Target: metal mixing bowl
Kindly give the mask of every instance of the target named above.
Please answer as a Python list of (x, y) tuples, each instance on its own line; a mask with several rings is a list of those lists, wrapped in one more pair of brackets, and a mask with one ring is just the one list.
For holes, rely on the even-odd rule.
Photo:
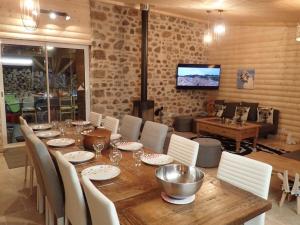
[(157, 168), (155, 173), (157, 180), (161, 185), (165, 193), (169, 196), (173, 198), (182, 199), (190, 196), (194, 194), (199, 190), (202, 185), (204, 177), (204, 173), (198, 168), (194, 166), (187, 166), (179, 164), (170, 164), (162, 166)]

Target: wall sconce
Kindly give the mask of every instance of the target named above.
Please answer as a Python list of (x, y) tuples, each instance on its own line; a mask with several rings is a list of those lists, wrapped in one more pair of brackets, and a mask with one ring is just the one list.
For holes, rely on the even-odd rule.
[(40, 13), (47, 14), (48, 14), (50, 19), (54, 20), (58, 17), (62, 17), (67, 21), (71, 19), (71, 16), (68, 14), (64, 12), (49, 10), (42, 9), (41, 8)]

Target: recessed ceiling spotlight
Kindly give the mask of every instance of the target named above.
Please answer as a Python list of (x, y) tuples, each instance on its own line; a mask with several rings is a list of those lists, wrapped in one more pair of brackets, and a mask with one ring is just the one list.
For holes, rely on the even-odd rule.
[(49, 18), (53, 20), (56, 19), (57, 16), (56, 13), (52, 12), (49, 13)]
[(67, 21), (71, 19), (72, 18), (68, 15), (66, 15), (65, 20)]

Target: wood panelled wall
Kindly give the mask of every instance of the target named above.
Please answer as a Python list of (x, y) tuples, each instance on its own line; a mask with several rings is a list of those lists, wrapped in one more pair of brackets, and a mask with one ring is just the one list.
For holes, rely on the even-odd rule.
[(22, 39), (44, 41), (78, 44), (90, 44), (91, 35), (90, 22), (90, 13), (89, 0), (40, 0), (40, 8), (43, 9), (66, 12), (71, 16), (71, 20), (65, 21), (63, 17), (59, 17), (55, 20), (50, 20), (47, 14), (41, 14), (39, 26), (37, 30), (32, 32), (25, 29), (22, 24), (20, 8), (20, 0), (0, 0), (0, 38), (5, 38)]
[[(222, 65), (222, 70), (221, 85), (218, 94), (218, 99), (223, 99), (233, 101), (239, 101), (241, 100), (253, 102), (258, 102), (262, 106), (270, 106), (280, 110), (279, 132), (282, 133), (287, 131), (292, 133), (299, 141), (300, 137), (300, 43), (295, 41), (295, 37), (296, 27), (270, 26), (233, 26), (219, 42), (209, 47), (208, 59), (209, 63), (217, 63)], [(238, 68), (254, 68), (256, 72), (254, 90), (240, 89), (236, 88), (236, 76)]]

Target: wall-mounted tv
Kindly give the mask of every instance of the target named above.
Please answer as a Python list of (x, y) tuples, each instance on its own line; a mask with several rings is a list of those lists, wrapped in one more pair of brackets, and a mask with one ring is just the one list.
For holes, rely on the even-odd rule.
[(181, 89), (218, 89), (219, 87), (220, 80), (221, 66), (219, 65), (197, 64), (178, 64), (177, 68), (176, 81), (176, 88)]

